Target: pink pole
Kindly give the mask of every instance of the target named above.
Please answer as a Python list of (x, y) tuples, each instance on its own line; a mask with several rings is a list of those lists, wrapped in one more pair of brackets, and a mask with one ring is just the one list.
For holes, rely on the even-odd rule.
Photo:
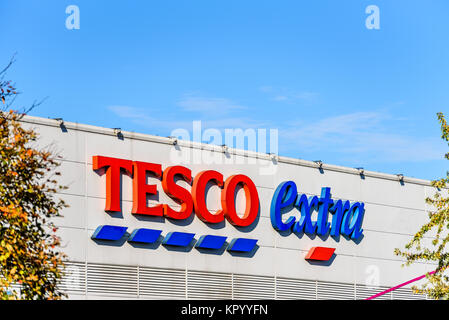
[[(418, 277), (410, 280), (408, 281), (391, 288), (384, 291), (376, 294), (365, 299), (366, 300), (371, 300), (383, 295), (400, 288), (404, 286), (414, 282), (422, 279), (426, 277), (427, 274), (425, 274), (423, 275)], [(434, 274), (436, 271), (437, 270), (428, 273), (429, 274)]]

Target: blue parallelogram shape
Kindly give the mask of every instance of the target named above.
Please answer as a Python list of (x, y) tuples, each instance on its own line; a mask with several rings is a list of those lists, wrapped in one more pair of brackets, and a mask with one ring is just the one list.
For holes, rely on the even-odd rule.
[(144, 228), (140, 228), (133, 231), (128, 239), (129, 242), (147, 243), (147, 244), (156, 242), (161, 234), (162, 230), (148, 229)]
[(220, 249), (226, 241), (227, 237), (223, 236), (205, 235), (201, 236), (197, 243), (195, 247), (197, 248), (208, 249)]
[(229, 251), (245, 252), (249, 252), (254, 249), (255, 246), (258, 240), (254, 239), (241, 238), (237, 238), (232, 240), (227, 249)]
[(121, 239), (122, 237), (125, 233), (127, 229), (127, 227), (116, 226), (108, 225), (103, 225), (98, 227), (97, 227), (93, 234), (91, 238), (93, 239), (104, 240), (110, 240), (112, 241)]
[(169, 232), (165, 238), (164, 239), (162, 243), (166, 245), (177, 246), (181, 246), (183, 247), (188, 246), (193, 239), (195, 235), (194, 233), (173, 232)]

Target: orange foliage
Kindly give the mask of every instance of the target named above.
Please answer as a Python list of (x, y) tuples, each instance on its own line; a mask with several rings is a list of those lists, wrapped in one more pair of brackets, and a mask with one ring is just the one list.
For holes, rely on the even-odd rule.
[[(11, 111), (5, 112), (0, 111), (0, 251), (0, 296), (4, 299), (59, 299), (65, 295), (57, 288), (58, 279), (62, 276), (64, 254), (59, 250), (60, 240), (54, 233), (58, 230), (51, 222), (51, 217), (58, 216), (61, 209), (66, 206), (63, 201), (54, 199), (55, 193), (66, 188), (59, 185), (55, 180), (49, 179), (48, 175), (53, 172), (59, 164), (55, 157), (47, 151), (33, 149), (29, 144), (37, 140), (37, 134), (32, 130), (25, 130), (20, 123), (20, 114)], [(20, 291), (10, 289), (13, 285), (20, 285)]]

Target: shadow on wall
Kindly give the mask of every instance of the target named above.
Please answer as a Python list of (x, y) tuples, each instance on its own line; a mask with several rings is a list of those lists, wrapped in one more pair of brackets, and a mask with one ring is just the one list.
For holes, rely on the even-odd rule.
[(306, 260), (310, 265), (323, 266), (330, 266), (332, 264), (336, 257), (336, 254), (334, 253), (329, 260), (325, 261), (310, 260)]

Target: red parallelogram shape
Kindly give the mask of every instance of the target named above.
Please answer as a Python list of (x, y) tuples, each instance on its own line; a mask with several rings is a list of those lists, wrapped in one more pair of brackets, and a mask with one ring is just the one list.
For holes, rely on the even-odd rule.
[(308, 252), (305, 258), (307, 260), (324, 261), (328, 261), (332, 256), (335, 250), (335, 248), (321, 247), (312, 247)]

